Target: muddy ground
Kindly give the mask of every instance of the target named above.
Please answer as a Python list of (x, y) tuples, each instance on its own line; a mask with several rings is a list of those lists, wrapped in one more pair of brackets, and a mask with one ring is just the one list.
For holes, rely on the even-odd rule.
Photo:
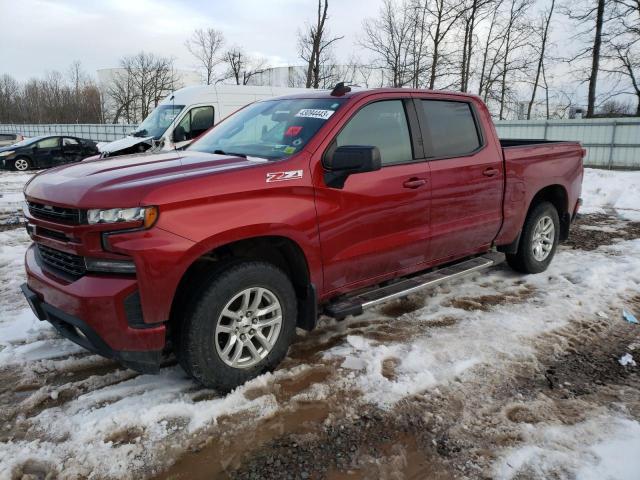
[[(329, 401), (307, 406), (285, 418), (274, 432), (259, 440), (257, 448), (241, 448), (228, 465), (220, 465), (219, 458), (227, 458), (218, 441), (188, 454), (169, 470), (158, 477), (166, 480), (218, 478), (243, 479), (403, 479), (493, 478), (491, 467), (497, 451), (522, 441), (517, 424), (550, 421), (574, 424), (615, 403), (629, 405), (628, 415), (640, 421), (640, 368), (622, 367), (617, 360), (622, 352), (635, 350), (640, 358), (640, 327), (618, 320), (612, 322), (599, 317), (573, 323), (569, 327), (537, 339), (536, 356), (509, 369), (485, 367), (474, 385), (455, 382), (448, 386), (409, 397), (390, 410), (383, 410), (373, 405), (359, 406), (356, 412), (339, 393)], [(595, 214), (580, 216), (572, 228), (571, 239), (562, 248), (590, 250), (624, 240), (640, 238), (640, 223), (625, 221), (610, 215)], [(455, 299), (452, 306), (469, 310), (489, 310), (498, 305), (526, 300), (533, 294), (532, 290), (525, 288), (516, 293)], [(425, 300), (416, 296), (385, 305), (381, 312), (391, 316), (403, 315), (421, 307)], [(229, 449), (242, 445), (253, 436), (257, 426), (253, 425), (225, 441)], [(379, 339), (402, 338), (403, 332), (389, 326)], [(383, 367), (384, 375), (393, 378), (395, 362), (391, 358)], [(445, 328), (456, 321), (445, 317), (430, 328)], [(628, 303), (640, 312), (640, 294)], [(323, 382), (329, 373), (325, 371), (312, 381)], [(526, 472), (520, 472), (517, 479), (530, 478)]]
[[(166, 480), (231, 479), (405, 479), (495, 478), (500, 452), (527, 443), (521, 427), (548, 424), (571, 426), (618, 408), (627, 417), (640, 421), (640, 367), (622, 366), (618, 360), (623, 353), (632, 353), (640, 360), (640, 327), (620, 320), (619, 303), (640, 314), (640, 292), (626, 292), (611, 308), (587, 317), (573, 318), (564, 327), (531, 337), (529, 354), (516, 358), (501, 358), (475, 366), (473, 375), (454, 376), (452, 380), (407, 396), (385, 408), (373, 402), (345, 380), (343, 360), (325, 356), (326, 352), (354, 335), (382, 345), (401, 343), (419, 334), (435, 338), (458, 324), (459, 316), (444, 314), (426, 321), (413, 314), (429, 303), (430, 292), (384, 305), (372, 319), (352, 319), (299, 336), (279, 372), (300, 372), (288, 374), (242, 393), (249, 400), (272, 396), (279, 408), (273, 415), (255, 416), (245, 410), (220, 416), (213, 426), (185, 439), (177, 436), (173, 446), (162, 450), (167, 460), (142, 469), (139, 476)], [(42, 441), (63, 444), (67, 439), (35, 429), (32, 419), (84, 395), (138, 378), (138, 374), (78, 350), (72, 350), (73, 361), (50, 369), (42, 362), (34, 372), (0, 366), (0, 443)], [(571, 240), (560, 249), (588, 251), (640, 237), (640, 223), (626, 222), (615, 215), (582, 215), (573, 226)], [(464, 311), (471, 316), (511, 305), (524, 306), (534, 303), (540, 287), (518, 280), (507, 285), (501, 293), (451, 297), (441, 306)], [(9, 478), (22, 479), (69, 478), (60, 467), (34, 455), (12, 470)], [(145, 434), (144, 428), (135, 427), (113, 430), (104, 441), (115, 447), (136, 445)], [(206, 403), (221, 396), (193, 385), (184, 390), (192, 401)], [(382, 375), (390, 381), (397, 377), (400, 359), (390, 354), (382, 363)], [(537, 471), (514, 467), (514, 479), (546, 478)], [(101, 399), (93, 409), (119, 400), (116, 396)], [(556, 478), (571, 478), (571, 473), (560, 469), (551, 475)], [(42, 341), (54, 338), (54, 332), (42, 332)], [(176, 363), (168, 359), (165, 366), (171, 367)], [(182, 428), (177, 418), (175, 430)]]

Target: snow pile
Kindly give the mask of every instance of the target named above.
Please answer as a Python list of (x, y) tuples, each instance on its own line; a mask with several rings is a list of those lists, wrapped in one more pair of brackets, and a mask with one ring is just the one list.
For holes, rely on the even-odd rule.
[(512, 450), (496, 464), (494, 472), (494, 478), (506, 480), (517, 478), (574, 478), (578, 480), (637, 480), (640, 470), (640, 423), (622, 417), (605, 415), (574, 425), (540, 426), (528, 425), (524, 426), (525, 445)]
[(627, 353), (618, 360), (619, 364), (623, 366), (627, 366), (628, 365), (634, 367), (636, 366), (636, 363), (631, 354)]
[(602, 213), (614, 208), (621, 217), (634, 221), (640, 221), (640, 171), (613, 171), (594, 169), (585, 169), (585, 174), (583, 184), (582, 197), (584, 201), (581, 213)]
[(34, 175), (30, 173), (8, 172), (4, 171), (0, 177), (0, 224), (15, 223), (20, 220), (22, 205), (23, 200), (24, 202), (23, 190), (25, 183)]

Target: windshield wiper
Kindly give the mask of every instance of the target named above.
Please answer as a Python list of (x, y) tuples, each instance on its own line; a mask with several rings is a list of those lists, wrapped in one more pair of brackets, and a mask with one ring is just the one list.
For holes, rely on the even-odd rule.
[(212, 153), (216, 154), (225, 155), (235, 156), (245, 158), (247, 158), (247, 155), (242, 153), (226, 152), (222, 150), (218, 149), (217, 149)]

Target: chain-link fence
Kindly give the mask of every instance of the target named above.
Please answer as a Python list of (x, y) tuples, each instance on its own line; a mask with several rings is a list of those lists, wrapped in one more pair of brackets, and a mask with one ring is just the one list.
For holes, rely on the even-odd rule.
[(137, 125), (133, 124), (0, 124), (0, 133), (17, 133), (26, 137), (30, 137), (44, 135), (67, 135), (95, 141), (112, 141), (122, 138), (135, 129)]

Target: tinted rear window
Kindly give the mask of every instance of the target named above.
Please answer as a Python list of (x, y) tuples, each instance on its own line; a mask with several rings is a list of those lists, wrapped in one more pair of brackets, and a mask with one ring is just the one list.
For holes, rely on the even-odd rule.
[(479, 148), (481, 144), (471, 108), (468, 103), (451, 101), (429, 100), (423, 100), (422, 104), (427, 120), (433, 147), (433, 152), (428, 156), (435, 157), (459, 156), (468, 154)]

